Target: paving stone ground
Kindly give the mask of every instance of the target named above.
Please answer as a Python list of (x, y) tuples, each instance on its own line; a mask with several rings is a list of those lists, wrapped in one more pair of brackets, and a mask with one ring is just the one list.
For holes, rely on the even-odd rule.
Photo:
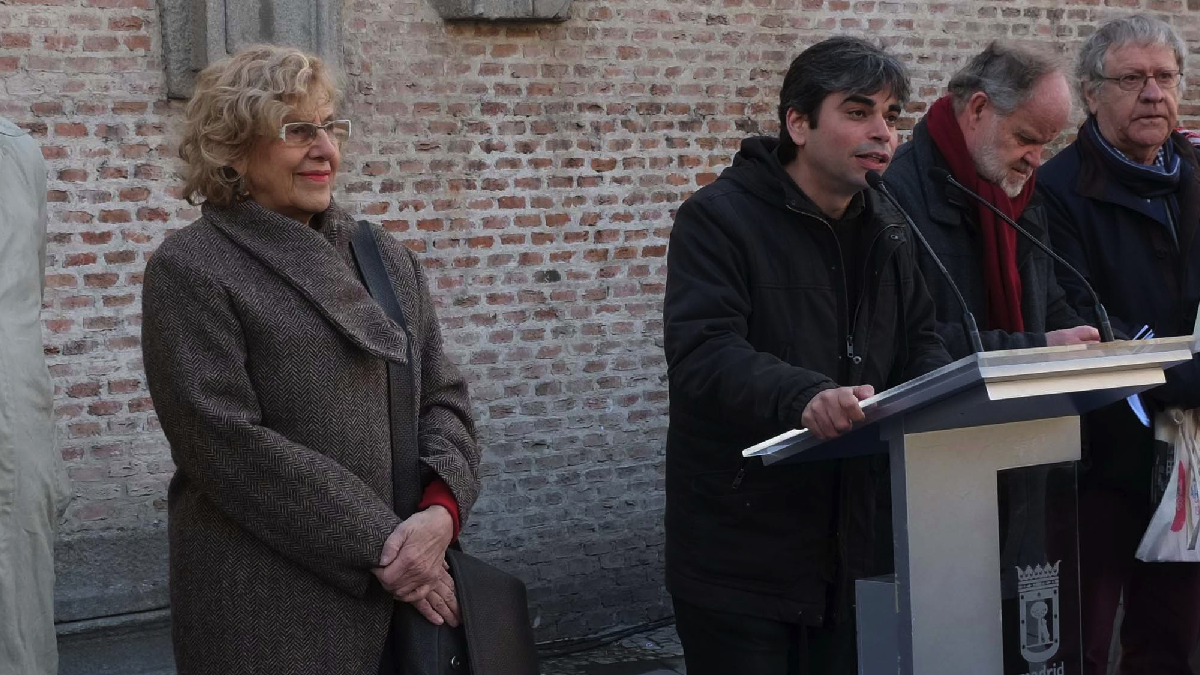
[(541, 675), (687, 675), (683, 663), (683, 652), (673, 624), (624, 638), (612, 643), (572, 654), (550, 658), (543, 658), (541, 662)]

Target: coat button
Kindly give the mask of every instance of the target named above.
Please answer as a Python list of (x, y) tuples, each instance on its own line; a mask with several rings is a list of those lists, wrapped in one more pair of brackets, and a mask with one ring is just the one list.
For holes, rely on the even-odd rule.
[(900, 235), (894, 233), (889, 236), (892, 241), (896, 241), (900, 239)]
[(452, 669), (456, 669), (460, 666), (461, 662), (458, 655), (453, 655), (450, 659), (449, 664)]

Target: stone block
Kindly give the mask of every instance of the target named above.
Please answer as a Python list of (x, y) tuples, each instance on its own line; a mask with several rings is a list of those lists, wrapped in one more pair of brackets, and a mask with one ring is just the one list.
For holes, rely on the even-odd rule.
[(341, 0), (158, 0), (163, 36), (163, 45), (168, 94), (171, 98), (187, 98), (191, 95), (196, 74), (208, 65), (251, 45), (263, 43), (292, 46), (321, 57), (338, 70), (342, 62), (342, 43)]
[(56, 582), (55, 595), (55, 622), (73, 622), (162, 609), (168, 606), (168, 589), (167, 538), (165, 526), (153, 526), (136, 529), (89, 531), (61, 536), (56, 544), (55, 559)]
[(447, 21), (456, 20), (481, 21), (564, 21), (569, 19), (571, 0), (429, 0), (440, 16)]

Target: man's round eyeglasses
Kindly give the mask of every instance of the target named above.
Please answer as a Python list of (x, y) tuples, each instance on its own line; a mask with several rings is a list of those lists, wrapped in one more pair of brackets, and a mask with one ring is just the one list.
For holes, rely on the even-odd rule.
[(1106, 81), (1116, 82), (1121, 90), (1132, 92), (1143, 90), (1149, 80), (1153, 78), (1159, 88), (1166, 89), (1173, 89), (1180, 84), (1181, 76), (1181, 71), (1162, 71), (1149, 75), (1132, 73), (1116, 77), (1101, 77)]
[(352, 125), (350, 120), (334, 120), (322, 125), (309, 122), (295, 122), (283, 124), (278, 137), (290, 146), (307, 146), (316, 141), (319, 130), (324, 130), (328, 135), (331, 141), (338, 144), (348, 139), (351, 135)]

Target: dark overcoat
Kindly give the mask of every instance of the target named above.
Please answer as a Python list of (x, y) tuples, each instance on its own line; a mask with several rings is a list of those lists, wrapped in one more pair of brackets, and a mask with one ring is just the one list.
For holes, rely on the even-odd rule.
[(154, 254), (145, 273), (143, 345), (149, 388), (177, 468), (169, 489), (170, 582), (175, 656), (180, 675), (256, 673), (376, 675), (393, 603), (372, 573), (386, 538), (400, 522), (393, 509), (386, 360), (406, 362), (410, 339), (415, 401), (396, 401), (401, 416), (419, 402), (419, 449), (398, 445), (396, 461), (415, 466), (418, 454), (424, 481), (439, 477), (451, 488), (464, 519), (479, 493), (478, 453), (465, 382), (444, 352), (437, 317), (416, 255), (380, 232), (383, 257), (408, 320), (407, 334), (372, 300), (354, 270), (348, 246), (355, 221), (334, 204), (307, 227), (249, 201), (224, 208), (205, 205), (201, 219), (168, 238)]
[[(956, 188), (935, 182), (928, 177), (929, 169), (936, 167), (948, 170), (949, 165), (935, 146), (924, 119), (915, 126), (911, 140), (899, 148), (885, 175), (897, 198), (930, 243), (954, 280), (981, 329), (981, 341), (985, 350), (1019, 349), (1046, 346), (1045, 332), (1075, 327), (1086, 324), (1070, 303), (1056, 274), (1053, 259), (1023, 236), (1017, 238), (1017, 268), (1021, 283), (1021, 311), (1025, 330), (1020, 332), (995, 329), (988, 325), (988, 297), (983, 268), (983, 234), (978, 222), (978, 205)], [(920, 267), (937, 309), (938, 331), (953, 359), (971, 354), (970, 342), (962, 324), (962, 311), (951, 288), (923, 247), (917, 250)], [(1036, 195), (1017, 220), (1021, 226), (1044, 243), (1049, 244), (1046, 209)]]
[[(1174, 238), (1165, 216), (1157, 213), (1150, 201), (1133, 192), (1111, 172), (1094, 148), (1080, 139), (1085, 133), (1081, 128), (1076, 140), (1043, 166), (1038, 185), (1050, 213), (1050, 233), (1055, 248), (1063, 258), (1085, 275), (1103, 302), (1115, 331), (1131, 337), (1143, 326), (1151, 327), (1157, 338), (1191, 334), (1200, 302), (1200, 238), (1194, 235), (1200, 207), (1200, 158), (1185, 137), (1175, 132), (1168, 140), (1181, 160), (1181, 175), (1176, 195), (1181, 211), (1180, 235)], [(1140, 423), (1128, 405), (1123, 401), (1085, 416), (1083, 426), (1083, 462), (1080, 480), (1082, 487), (1097, 486), (1119, 490), (1144, 504), (1150, 501), (1153, 431)], [(1166, 371), (1166, 383), (1142, 394), (1152, 411), (1168, 406), (1187, 408), (1200, 407), (1200, 356)], [(1094, 316), (1089, 294), (1080, 282), (1063, 272), (1059, 276), (1068, 295), (1089, 317)]]

